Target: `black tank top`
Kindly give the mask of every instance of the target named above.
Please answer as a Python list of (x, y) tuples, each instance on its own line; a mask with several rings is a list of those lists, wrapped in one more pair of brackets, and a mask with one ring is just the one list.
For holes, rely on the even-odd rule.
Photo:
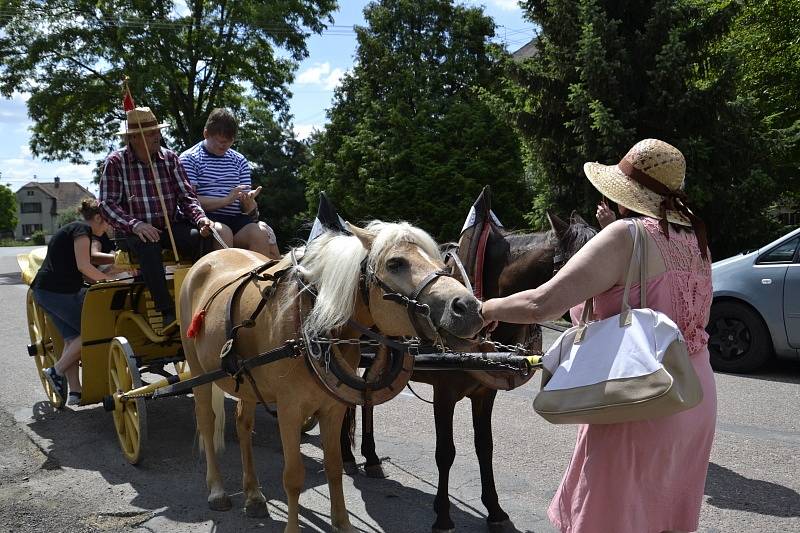
[(90, 225), (86, 222), (76, 221), (63, 226), (51, 239), (48, 245), (46, 257), (32, 284), (32, 287), (59, 293), (77, 293), (83, 286), (84, 282), (83, 277), (77, 266), (74, 248), (74, 240), (83, 236), (91, 237), (92, 233)]

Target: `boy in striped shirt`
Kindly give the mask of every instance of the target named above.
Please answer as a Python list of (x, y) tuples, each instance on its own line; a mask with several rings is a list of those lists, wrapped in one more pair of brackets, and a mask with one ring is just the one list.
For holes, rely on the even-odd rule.
[(258, 220), (259, 214), (255, 199), (262, 187), (252, 189), (250, 167), (245, 157), (231, 148), (238, 130), (238, 122), (228, 109), (217, 108), (210, 113), (203, 131), (204, 140), (182, 153), (180, 158), (190, 182), (193, 186), (202, 207), (210, 219), (223, 225), (219, 235), (230, 246), (249, 249), (271, 258), (280, 258), (274, 231), (264, 222)]

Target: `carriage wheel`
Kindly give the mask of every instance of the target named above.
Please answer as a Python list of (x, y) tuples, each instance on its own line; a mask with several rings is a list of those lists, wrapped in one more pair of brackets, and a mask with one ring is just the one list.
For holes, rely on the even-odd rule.
[(54, 366), (58, 358), (55, 353), (55, 346), (42, 309), (34, 302), (32, 290), (28, 290), (26, 303), (29, 334), (30, 339), (29, 354), (33, 357), (42, 386), (48, 399), (55, 409), (63, 409), (66, 399), (58, 395), (44, 376), (44, 369)]
[[(123, 455), (132, 464), (137, 464), (142, 456), (142, 451), (147, 438), (147, 422), (145, 402), (145, 398), (136, 398), (128, 400), (117, 402), (112, 413), (115, 427)], [(110, 342), (108, 383), (110, 395), (120, 392), (126, 392), (142, 386), (140, 374), (132, 349), (124, 337), (116, 337)]]

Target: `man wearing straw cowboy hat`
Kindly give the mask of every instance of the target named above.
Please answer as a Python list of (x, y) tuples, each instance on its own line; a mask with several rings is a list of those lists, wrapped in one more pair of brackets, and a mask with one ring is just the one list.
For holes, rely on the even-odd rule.
[(137, 256), (144, 280), (152, 295), (156, 309), (163, 314), (165, 330), (175, 322), (174, 302), (169, 295), (161, 253), (163, 248), (172, 248), (174, 252), (194, 259), (200, 247), (198, 234), (207, 235), (212, 224), (201, 207), (176, 153), (160, 146), (161, 130), (168, 125), (160, 122), (148, 107), (138, 107), (127, 111), (127, 121), (118, 134), (126, 139), (127, 145), (107, 156), (100, 182), (100, 202), (104, 216), (120, 234), (126, 235), (128, 245)]

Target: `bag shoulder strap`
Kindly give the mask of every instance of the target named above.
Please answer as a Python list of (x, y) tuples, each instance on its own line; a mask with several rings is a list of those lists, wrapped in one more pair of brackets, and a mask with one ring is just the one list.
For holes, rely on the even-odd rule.
[[(641, 221), (633, 217), (632, 222), (635, 228), (634, 235), (634, 242), (626, 276), (626, 282), (623, 295), (620, 316), (620, 327), (631, 324), (631, 309), (629, 301), (630, 289), (633, 279), (635, 260), (638, 256), (640, 265), (640, 307), (646, 307), (646, 276), (648, 249), (648, 241), (647, 234)], [(583, 311), (580, 318), (579, 325), (584, 327), (588, 322), (593, 310), (593, 299), (589, 298), (585, 303)], [(583, 336), (581, 331), (577, 337), (582, 338)]]

